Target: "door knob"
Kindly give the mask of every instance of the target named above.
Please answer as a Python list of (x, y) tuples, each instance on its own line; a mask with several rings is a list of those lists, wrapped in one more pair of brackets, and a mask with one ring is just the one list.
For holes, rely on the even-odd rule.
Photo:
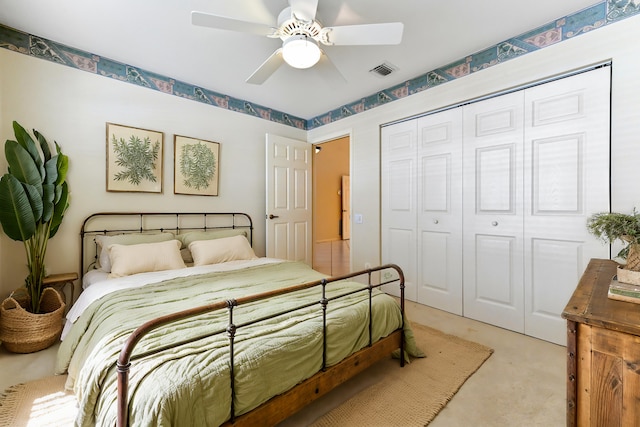
[(267, 217), (270, 219), (280, 218), (279, 217), (279, 216), (271, 214)]
[(494, 221), (490, 224), (495, 227), (496, 226), (498, 226), (498, 222), (496, 221)]
[(434, 224), (438, 224), (440, 222), (436, 219), (434, 219), (433, 222)]

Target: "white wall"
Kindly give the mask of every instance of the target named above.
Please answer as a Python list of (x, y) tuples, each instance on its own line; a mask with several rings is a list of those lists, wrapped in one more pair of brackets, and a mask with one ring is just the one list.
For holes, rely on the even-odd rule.
[[(105, 210), (238, 210), (250, 213), (256, 226), (255, 245), (258, 255), (264, 255), (264, 134), (268, 132), (316, 143), (345, 135), (351, 135), (352, 214), (363, 214), (363, 224), (352, 224), (352, 267), (359, 270), (368, 262), (376, 265), (380, 259), (380, 125), (386, 123), (548, 77), (609, 59), (613, 60), (612, 105), (612, 208), (617, 211), (629, 211), (640, 202), (640, 92), (638, 73), (640, 63), (640, 16), (636, 16), (454, 81), (308, 132), (193, 102), (0, 49), (0, 139), (12, 138), (11, 120), (17, 120), (27, 128), (37, 127), (47, 138), (57, 140), (70, 158), (69, 182), (72, 193), (71, 206), (58, 235), (51, 240), (46, 264), (52, 272), (78, 271), (80, 221), (90, 213)], [(164, 191), (163, 195), (110, 193), (105, 192), (105, 125), (107, 121), (165, 132)], [(220, 197), (173, 196), (173, 137), (174, 133), (221, 142)], [(26, 272), (22, 244), (0, 235), (0, 298), (22, 283)], [(0, 171), (6, 171), (4, 156), (0, 156)]]
[[(49, 271), (53, 273), (79, 271), (79, 232), (82, 220), (91, 213), (102, 211), (240, 211), (250, 214), (254, 222), (254, 247), (259, 256), (264, 255), (265, 223), (265, 136), (267, 132), (298, 139), (306, 139), (306, 132), (260, 119), (149, 90), (9, 51), (0, 48), (0, 138), (3, 152), (5, 139), (14, 139), (11, 123), (16, 120), (29, 130), (35, 127), (51, 142), (56, 139), (70, 159), (68, 180), (71, 192), (70, 206), (58, 234), (50, 241), (46, 262)], [(105, 192), (106, 121), (164, 132), (164, 167), (163, 194)], [(173, 195), (173, 134), (220, 142), (220, 185), (218, 197)], [(0, 237), (0, 299), (22, 284), (27, 273), (23, 244), (11, 240), (2, 233)], [(0, 173), (6, 173), (6, 161), (3, 154), (0, 158)]]
[(363, 214), (363, 224), (352, 224), (351, 248), (353, 269), (362, 269), (367, 262), (375, 264), (380, 261), (380, 148), (379, 128), (383, 124), (546, 78), (606, 60), (612, 60), (613, 65), (612, 98), (612, 210), (630, 212), (634, 206), (640, 207), (640, 103), (640, 80), (638, 76), (640, 65), (640, 16), (636, 16), (541, 50), (391, 103), (313, 130), (308, 133), (309, 142), (315, 143), (344, 134), (351, 134), (352, 160), (351, 178), (352, 190), (352, 215)]

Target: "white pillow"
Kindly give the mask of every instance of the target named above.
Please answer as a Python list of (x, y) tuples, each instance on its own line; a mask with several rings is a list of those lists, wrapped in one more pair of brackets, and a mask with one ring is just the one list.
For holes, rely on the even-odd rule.
[(171, 240), (166, 242), (148, 243), (129, 245), (113, 244), (108, 246), (108, 250), (111, 264), (111, 271), (109, 278), (126, 276), (138, 273), (178, 269), (186, 267), (180, 254), (180, 250), (181, 242), (177, 240)]
[(236, 260), (248, 260), (257, 258), (246, 237), (241, 235), (231, 237), (208, 240), (200, 240), (189, 243), (189, 249), (192, 255), (194, 262), (194, 266), (214, 264)]
[(146, 243), (161, 242), (175, 239), (175, 234), (168, 232), (164, 232), (160, 233), (134, 233), (114, 235), (99, 235), (95, 236), (95, 240), (97, 247), (98, 261), (96, 267), (108, 273), (111, 271), (111, 265), (107, 248), (112, 244), (129, 245)]

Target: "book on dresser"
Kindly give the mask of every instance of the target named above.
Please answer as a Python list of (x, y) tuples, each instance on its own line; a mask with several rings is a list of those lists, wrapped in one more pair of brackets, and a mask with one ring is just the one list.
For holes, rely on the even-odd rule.
[(617, 276), (614, 276), (609, 287), (608, 294), (608, 298), (616, 300), (625, 301), (640, 304), (640, 285), (637, 285), (619, 282), (617, 279)]

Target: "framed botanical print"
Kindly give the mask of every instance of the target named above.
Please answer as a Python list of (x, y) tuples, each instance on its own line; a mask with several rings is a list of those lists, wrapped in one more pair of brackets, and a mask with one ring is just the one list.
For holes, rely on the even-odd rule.
[(177, 135), (174, 135), (174, 194), (183, 194), (213, 196), (217, 196), (219, 187), (220, 147), (219, 143)]
[(106, 191), (123, 192), (141, 192), (162, 193), (163, 169), (163, 143), (164, 136), (162, 132), (132, 127), (107, 122), (106, 128), (107, 144)]

